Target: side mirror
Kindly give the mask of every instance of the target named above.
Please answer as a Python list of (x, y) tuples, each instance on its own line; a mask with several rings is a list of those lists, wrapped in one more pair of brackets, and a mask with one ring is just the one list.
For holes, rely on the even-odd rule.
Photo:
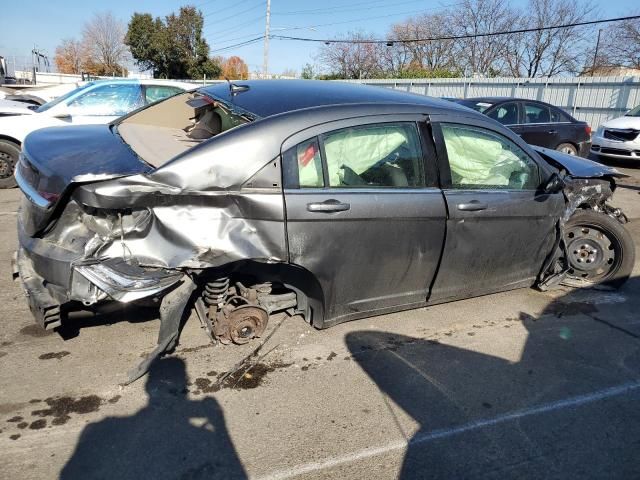
[(550, 194), (554, 194), (559, 192), (563, 190), (565, 186), (565, 183), (558, 173), (553, 173), (549, 178), (543, 188), (544, 193)]

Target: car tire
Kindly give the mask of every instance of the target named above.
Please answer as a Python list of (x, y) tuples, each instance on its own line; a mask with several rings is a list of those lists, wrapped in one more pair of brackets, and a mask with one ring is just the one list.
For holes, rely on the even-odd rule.
[(557, 151), (571, 155), (578, 155), (578, 151), (576, 147), (572, 144), (570, 143), (560, 143), (556, 148)]
[(14, 174), (15, 168), (17, 164), (20, 152), (20, 147), (16, 143), (6, 140), (0, 140), (0, 189), (4, 189), (13, 188), (17, 186)]
[(608, 215), (590, 210), (577, 210), (565, 225), (564, 230), (564, 238), (568, 259), (569, 269), (567, 275), (562, 283), (567, 286), (580, 287), (587, 287), (597, 285), (604, 285), (615, 288), (621, 287), (631, 275), (635, 260), (635, 246), (631, 235), (619, 221)]

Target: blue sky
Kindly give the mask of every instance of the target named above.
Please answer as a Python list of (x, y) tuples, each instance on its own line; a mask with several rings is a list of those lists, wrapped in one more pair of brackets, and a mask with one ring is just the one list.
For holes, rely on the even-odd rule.
[[(63, 38), (80, 37), (83, 23), (95, 13), (108, 9), (118, 18), (126, 23), (134, 12), (147, 12), (157, 16), (164, 16), (186, 4), (194, 4), (200, 8), (205, 16), (204, 33), (213, 53), (226, 56), (239, 55), (249, 64), (250, 70), (260, 70), (263, 62), (263, 42), (218, 52), (216, 50), (263, 34), (266, 0), (194, 0), (190, 2), (175, 0), (112, 0), (108, 1), (72, 0), (63, 1), (45, 0), (5, 1), (2, 9), (0, 33), (0, 55), (5, 56), (11, 69), (15, 57), (18, 68), (30, 59), (30, 52), (34, 45), (48, 53), (52, 59), (56, 47)], [(322, 38), (331, 37), (353, 31), (363, 31), (383, 36), (391, 24), (421, 12), (436, 11), (447, 5), (455, 4), (457, 0), (432, 1), (428, 0), (325, 0), (321, 3), (298, 0), (272, 0), (272, 33)], [(279, 73), (286, 69), (300, 70), (305, 63), (313, 63), (319, 44), (292, 42), (272, 39), (270, 50), (270, 72)], [(606, 9), (600, 9), (600, 16), (625, 16), (637, 9), (637, 0), (608, 0)], [(522, 5), (525, 0), (519, 0), (511, 3)]]

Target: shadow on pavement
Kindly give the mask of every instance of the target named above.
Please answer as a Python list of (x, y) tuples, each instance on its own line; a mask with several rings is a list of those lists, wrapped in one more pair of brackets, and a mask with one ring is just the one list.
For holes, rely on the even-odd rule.
[(631, 158), (627, 159), (623, 158), (615, 158), (602, 156), (594, 154), (590, 152), (586, 158), (593, 161), (607, 165), (615, 167), (637, 169), (640, 165), (637, 160)]
[(55, 330), (65, 341), (79, 336), (82, 329), (91, 327), (111, 325), (125, 321), (129, 323), (141, 323), (158, 319), (159, 317), (159, 312), (157, 307), (146, 307), (135, 305), (123, 305), (114, 302), (110, 306), (111, 309), (97, 312), (86, 310), (77, 309), (65, 313), (63, 317), (62, 325)]
[[(399, 429), (409, 442), (399, 479), (440, 478), (515, 478), (522, 479), (555, 478), (640, 478), (640, 463), (637, 456), (640, 446), (640, 324), (622, 320), (617, 312), (639, 307), (608, 296), (621, 294), (581, 290), (572, 292), (550, 303), (542, 314), (536, 317), (526, 312), (513, 319), (497, 319), (492, 328), (500, 328), (512, 338), (518, 328), (526, 328), (526, 340), (520, 353), (519, 339), (508, 357), (515, 362), (480, 351), (509, 351), (508, 343), (497, 348), (482, 342), (482, 331), (487, 325), (475, 325), (459, 335), (476, 337), (463, 342), (478, 351), (442, 344), (439, 339), (451, 344), (453, 337), (423, 339), (376, 331), (360, 331), (347, 334), (346, 342), (354, 358), (384, 394), (419, 424), (419, 430), (412, 436), (405, 433), (393, 407), (388, 407)], [(629, 303), (638, 296), (640, 280), (634, 277), (625, 287)]]
[(166, 358), (157, 361), (151, 367), (146, 385), (149, 400), (147, 405), (133, 416), (112, 417), (87, 425), (81, 435), (73, 455), (63, 469), (61, 479), (234, 479), (247, 478), (226, 428), (223, 412), (217, 401), (210, 397), (195, 401), (187, 398), (185, 363), (179, 358)]

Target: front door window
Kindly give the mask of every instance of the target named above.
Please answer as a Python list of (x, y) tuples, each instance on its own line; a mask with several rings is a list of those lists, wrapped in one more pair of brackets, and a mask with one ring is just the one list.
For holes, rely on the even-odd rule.
[(449, 161), (453, 188), (472, 189), (535, 189), (539, 184), (539, 178), (537, 164), (520, 147), (510, 140), (498, 134), (481, 128), (461, 125), (443, 124), (442, 131)]
[(499, 106), (490, 112), (488, 116), (504, 125), (514, 125), (519, 123), (518, 116), (518, 107), (516, 103), (507, 103)]

